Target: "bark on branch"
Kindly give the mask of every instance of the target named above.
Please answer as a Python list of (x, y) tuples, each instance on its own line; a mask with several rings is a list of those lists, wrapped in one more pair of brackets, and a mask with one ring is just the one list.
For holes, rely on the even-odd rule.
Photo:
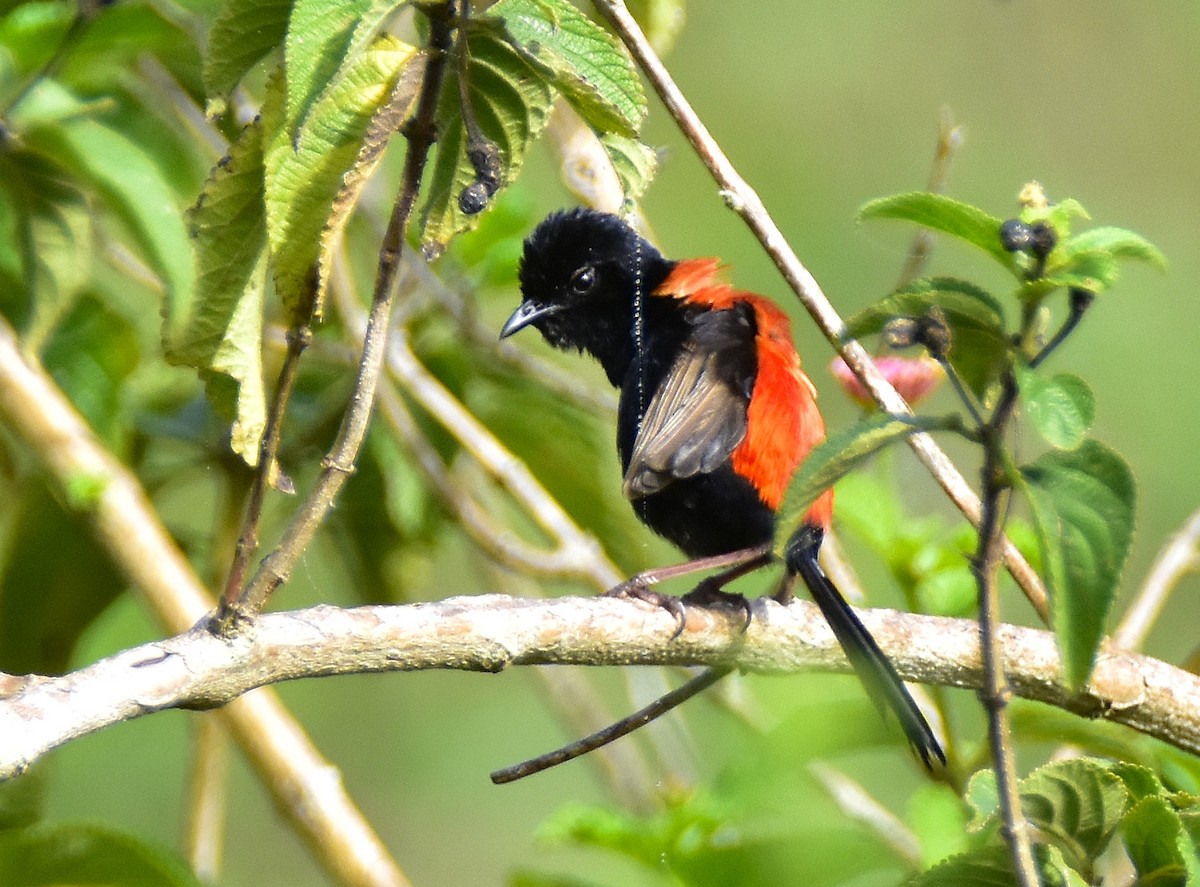
[[(168, 708), (218, 706), (262, 685), (290, 679), (353, 673), (445, 668), (496, 673), (511, 665), (729, 665), (761, 673), (849, 670), (833, 636), (812, 604), (798, 600), (786, 608), (768, 600), (755, 601), (752, 625), (742, 634), (740, 616), (690, 609), (685, 632), (673, 640), (674, 616), (641, 604), (605, 598), (523, 599), (487, 594), (423, 604), (345, 609), (327, 606), (261, 616), (243, 636), (221, 639), (201, 624), (185, 634), (130, 649), (62, 677), (0, 676), (0, 779), (14, 776), (55, 747), (118, 722)], [(1053, 636), (1043, 630), (1002, 626), (1005, 669), (1014, 693), (1089, 717), (1105, 717), (1194, 753), (1200, 753), (1200, 679), (1158, 660), (1104, 646), (1087, 693), (1072, 692), (1063, 685)], [(899, 613), (887, 610), (863, 610), (860, 616), (904, 679), (968, 688), (983, 684), (976, 622)]]

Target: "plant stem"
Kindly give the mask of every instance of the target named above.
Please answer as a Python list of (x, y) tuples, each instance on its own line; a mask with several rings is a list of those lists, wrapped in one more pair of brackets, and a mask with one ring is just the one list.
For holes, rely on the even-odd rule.
[(300, 360), (305, 349), (312, 339), (311, 328), (307, 319), (290, 329), (286, 337), (287, 349), (259, 448), (258, 462), (248, 499), (241, 528), (234, 551), (233, 561), (227, 576), (221, 604), (222, 608), (235, 607), (242, 590), (247, 568), (258, 547), (258, 531), (267, 489), (278, 482), (274, 479), (278, 476), (277, 457), (283, 420), (298, 373)]
[(265, 558), (237, 601), (224, 601), (213, 623), (214, 630), (224, 635), (233, 632), (241, 621), (259, 612), (274, 589), (287, 580), (352, 471), (365, 436), (383, 362), (407, 223), (412, 214), (428, 155), (436, 137), (436, 112), (452, 43), (455, 3), (451, 1), (420, 8), (430, 21), (428, 58), (415, 114), (402, 129), (409, 142), (400, 191), (379, 250), (377, 274), (358, 373), (337, 439), (323, 461), (322, 471), (305, 501), (294, 516), (277, 548)]
[(989, 741), (1004, 828), (1017, 881), (1023, 887), (1038, 887), (1040, 882), (1033, 853), (1029, 824), (1020, 805), (1016, 764), (1007, 715), (1007, 706), (1012, 694), (1004, 672), (1004, 653), (999, 633), (1001, 621), (997, 578), (1004, 524), (1011, 493), (1011, 480), (1006, 476), (1003, 450), (1005, 429), (1015, 407), (1018, 391), (1013, 373), (1009, 370), (1002, 381), (1002, 391), (990, 421), (979, 427), (984, 453), (982, 473), (981, 515), (978, 547), (972, 565), (979, 591), (979, 628), (984, 677), (980, 697), (988, 713)]

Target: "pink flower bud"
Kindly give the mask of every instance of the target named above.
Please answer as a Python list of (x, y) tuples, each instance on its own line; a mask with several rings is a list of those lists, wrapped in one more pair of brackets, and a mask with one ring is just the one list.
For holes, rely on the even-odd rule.
[[(910, 405), (915, 405), (933, 391), (944, 378), (944, 370), (936, 361), (926, 356), (916, 357), (885, 356), (875, 358), (875, 363), (882, 374), (905, 399)], [(865, 407), (876, 406), (873, 399), (842, 358), (838, 355), (831, 363), (830, 369), (834, 377), (845, 392), (856, 402)]]

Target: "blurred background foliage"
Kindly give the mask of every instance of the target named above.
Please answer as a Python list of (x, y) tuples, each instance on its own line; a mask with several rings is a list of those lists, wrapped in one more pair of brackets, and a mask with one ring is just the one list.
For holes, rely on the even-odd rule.
[[(1097, 219), (1141, 232), (1169, 257), (1167, 276), (1131, 266), (1054, 363), (1087, 378), (1097, 395), (1096, 434), (1129, 457), (1139, 481), (1139, 529), (1116, 610), (1136, 587), (1157, 549), (1200, 500), (1196, 393), (1200, 356), (1193, 304), (1200, 277), (1200, 183), (1194, 146), (1200, 138), (1200, 6), (1180, 0), (1149, 4), (976, 0), (970, 3), (690, 2), (668, 62), (678, 82), (844, 317), (880, 298), (893, 286), (909, 244), (906, 228), (853, 223), (857, 207), (878, 195), (924, 187), (944, 106), (966, 130), (947, 191), (1003, 217), (1012, 214), (1019, 186), (1036, 177), (1052, 196), (1076, 196)], [(927, 784), (850, 677), (741, 678), (730, 692), (742, 717), (704, 700), (688, 706), (684, 744), (671, 724), (653, 729), (669, 759), (655, 761), (667, 807), (635, 827), (614, 810), (583, 815), (577, 805), (608, 803), (604, 782), (586, 760), (504, 789), (489, 784), (488, 771), (553, 746), (567, 735), (543, 699), (550, 686), (525, 669), (499, 675), (421, 674), (343, 678), (280, 687), (415, 884), (895, 884), (913, 864), (838, 809), (809, 761), (827, 756), (915, 825), (925, 861), (956, 849), (964, 812), (943, 788)], [(166, 523), (208, 582), (221, 581), (249, 472), (228, 450), (228, 417), (215, 415), (194, 372), (163, 362), (159, 318), (188, 248), (155, 235), (154, 213), (183, 213), (238, 126), (233, 114), (204, 123), (201, 52), (218, 0), (145, 0), (104, 8), (56, 69), (53, 89), (13, 102), (71, 25), (72, 3), (0, 3), (0, 105), (20, 140), (0, 133), (0, 310), (117, 455), (135, 468)], [(523, 235), (546, 211), (570, 203), (549, 148), (540, 144), (485, 222), (432, 266), (437, 280), (403, 306), (413, 347), (427, 368), (517, 454), (625, 572), (678, 558), (636, 523), (616, 488), (611, 422), (601, 405), (571, 403), (496, 360), (488, 339), (516, 303), (515, 264)], [(0, 670), (59, 672), (160, 634), (63, 498), (50, 495), (32, 457), (0, 426)], [(587, 588), (564, 581), (532, 585), (500, 570), (465, 536), (392, 436), (376, 429), (337, 510), (273, 606), (422, 600), (482, 592), (579, 593)], [(100, 821), (162, 848), (178, 847), (192, 714), (170, 711), (72, 743), (23, 780), (38, 783), (46, 822)], [(796, 336), (832, 428), (852, 423), (859, 408), (840, 395), (826, 370), (831, 350), (791, 301), (775, 271), (654, 102), (641, 139), (660, 150), (659, 171), (642, 207), (668, 256), (721, 255), (739, 286), (774, 295), (796, 318)], [(842, 490), (844, 542), (876, 605), (905, 605), (904, 583), (933, 558), (940, 574), (963, 571), (936, 553), (968, 544), (939, 491), (905, 451)], [(240, 763), (234, 762), (223, 885), (316, 884), (323, 878)], [(303, 491), (336, 427), (350, 381), (337, 319), (322, 327), (293, 402), (280, 459)], [(348, 229), (347, 246), (358, 290), (367, 292), (391, 186), (373, 190)], [(1179, 662), (1194, 646), (1194, 577), (1181, 586), (1146, 651)], [(502, 509), (502, 500), (428, 414), (413, 408), (415, 423), (459, 480)], [(1072, 734), (1072, 724), (1023, 705), (1016, 720), (1031, 762)], [(986, 278), (986, 260), (952, 244), (935, 253), (931, 271)], [(604, 393), (598, 369), (529, 339), (522, 346)], [(951, 700), (969, 757), (984, 737), (972, 696)], [(939, 578), (921, 600), (945, 612), (962, 612), (961, 577)], [(625, 836), (642, 830), (677, 850), (670, 859), (642, 860)], [(608, 671), (594, 677), (615, 712), (631, 707), (625, 677)], [(907, 516), (872, 515), (879, 484), (899, 492)], [(1114, 731), (1112, 747), (1164, 763), (1148, 743)], [(292, 503), (272, 497), (263, 536), (273, 539)], [(1032, 624), (1034, 616), (1010, 588), (1005, 617)], [(662, 688), (656, 677), (632, 676), (638, 703)], [(1184, 760), (1175, 771), (1182, 787), (1196, 768)], [(145, 187), (164, 199), (148, 210)], [(281, 356), (267, 352), (268, 379)]]

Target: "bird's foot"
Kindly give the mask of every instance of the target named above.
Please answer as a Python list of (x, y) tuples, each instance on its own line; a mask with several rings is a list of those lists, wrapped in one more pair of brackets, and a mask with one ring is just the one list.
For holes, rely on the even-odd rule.
[(667, 611), (675, 618), (676, 626), (671, 639), (677, 638), (683, 631), (686, 625), (686, 605), (684, 600), (671, 595), (656, 591), (647, 586), (641, 577), (634, 577), (604, 592), (605, 597), (642, 601)]
[(751, 602), (742, 594), (724, 591), (720, 575), (701, 582), (690, 592), (683, 596), (681, 600), (685, 606), (697, 606), (714, 610), (731, 610), (740, 614), (743, 618), (742, 632), (749, 628), (753, 615)]

